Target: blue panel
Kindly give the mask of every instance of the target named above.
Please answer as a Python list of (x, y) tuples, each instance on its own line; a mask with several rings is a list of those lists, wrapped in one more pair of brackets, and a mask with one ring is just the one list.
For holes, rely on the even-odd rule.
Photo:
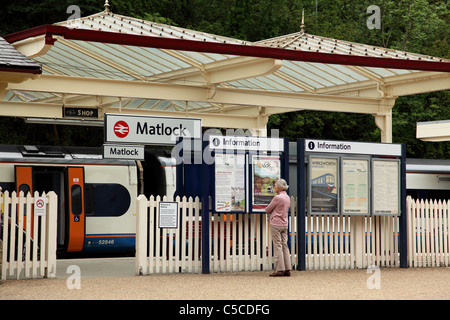
[(201, 176), (202, 164), (185, 164), (184, 167), (184, 195), (187, 197), (201, 197)]
[(135, 234), (113, 235), (106, 235), (86, 235), (85, 241), (84, 243), (83, 252), (90, 253), (98, 253), (103, 252), (107, 253), (114, 252), (135, 252)]

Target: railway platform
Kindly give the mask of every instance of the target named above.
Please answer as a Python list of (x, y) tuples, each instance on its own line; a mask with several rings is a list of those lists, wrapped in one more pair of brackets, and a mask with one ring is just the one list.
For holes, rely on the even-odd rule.
[[(450, 267), (431, 268), (381, 268), (377, 274), (367, 269), (339, 270), (293, 271), (291, 277), (269, 278), (270, 271), (202, 274), (176, 274), (141, 276), (134, 276), (134, 258), (110, 258), (106, 259), (77, 259), (59, 260), (56, 279), (7, 280), (0, 284), (0, 300), (120, 300), (324, 300), (450, 300)], [(71, 272), (67, 273), (68, 266), (78, 266), (81, 274), (78, 290), (72, 285)]]

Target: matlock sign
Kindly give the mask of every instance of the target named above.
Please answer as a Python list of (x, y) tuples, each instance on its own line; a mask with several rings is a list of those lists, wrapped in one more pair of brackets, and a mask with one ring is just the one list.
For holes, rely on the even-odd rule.
[(152, 116), (122, 115), (124, 114), (105, 114), (105, 143), (112, 143), (142, 144), (147, 145), (175, 145), (178, 137), (185, 138), (201, 138), (202, 130), (201, 123), (201, 119), (193, 118), (160, 117)]

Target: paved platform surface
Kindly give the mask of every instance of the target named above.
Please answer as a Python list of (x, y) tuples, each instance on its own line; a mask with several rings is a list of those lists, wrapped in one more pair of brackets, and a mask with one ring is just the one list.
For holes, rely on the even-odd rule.
[[(323, 299), (339, 300), (344, 299), (381, 300), (450, 300), (450, 268), (444, 267), (436, 268), (380, 269), (378, 274), (365, 269), (347, 270), (293, 271), (291, 277), (271, 278), (268, 271), (250, 272), (203, 274), (182, 274), (134, 276), (134, 258), (117, 258), (115, 259), (96, 259), (58, 260), (57, 279), (7, 280), (0, 283), (0, 300), (32, 300), (36, 299), (53, 300), (100, 300), (105, 299), (124, 300), (286, 300)], [(78, 266), (81, 276), (78, 290), (69, 266)]]

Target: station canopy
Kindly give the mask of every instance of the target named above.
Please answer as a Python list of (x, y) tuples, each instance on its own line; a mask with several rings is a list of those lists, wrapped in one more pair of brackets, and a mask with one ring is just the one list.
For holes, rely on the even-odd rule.
[[(1, 96), (0, 108), (2, 116), (14, 116), (34, 121), (101, 125), (104, 113), (114, 113), (201, 118), (203, 127), (251, 129), (262, 135), (270, 115), (301, 110), (312, 110), (372, 114), (382, 133), (381, 142), (392, 142), (392, 110), (396, 97), (450, 89), (450, 61), (433, 57), (333, 39), (307, 34), (302, 27), (299, 32), (253, 43), (124, 16), (112, 13), (107, 6), (105, 11), (77, 20), (42, 26), (9, 35), (4, 38), (26, 56), (42, 65), (42, 73), (38, 78), (20, 83), (10, 83)], [(98, 108), (98, 119), (65, 119), (62, 111), (63, 107)]]

